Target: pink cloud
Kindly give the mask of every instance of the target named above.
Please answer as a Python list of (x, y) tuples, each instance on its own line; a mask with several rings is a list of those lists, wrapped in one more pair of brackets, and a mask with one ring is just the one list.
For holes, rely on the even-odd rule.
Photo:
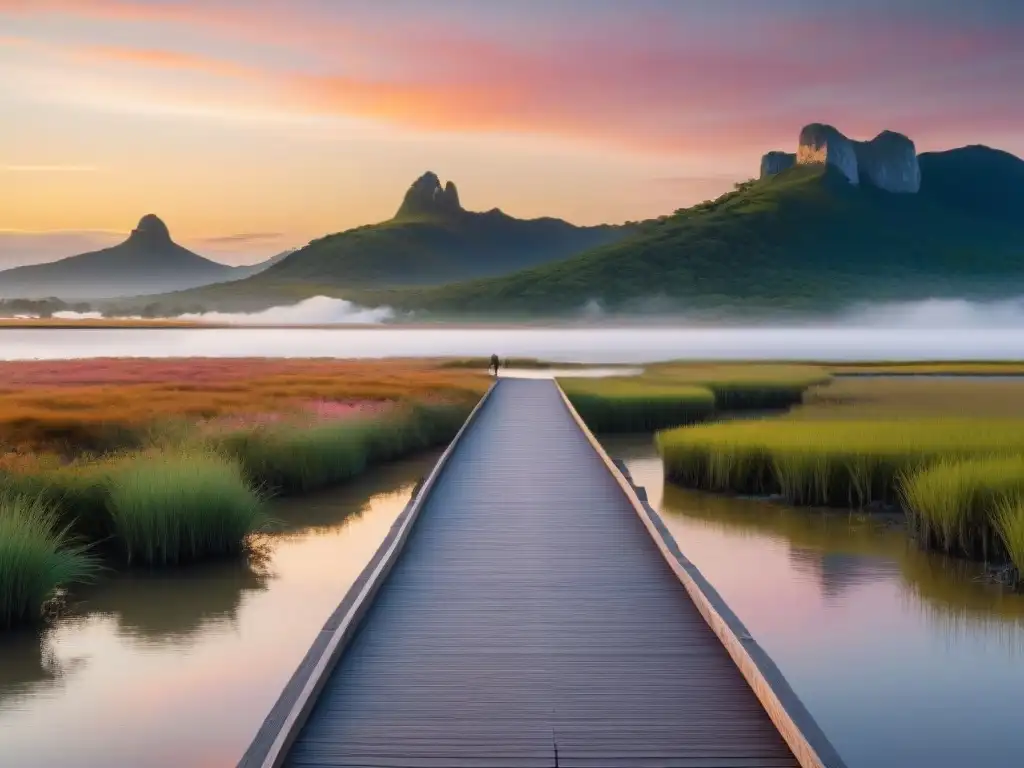
[(639, 12), (630, 19), (630, 35), (592, 25), (529, 38), (423, 20), (413, 30), (407, 25), (366, 25), (365, 19), (318, 18), (300, 4), (227, 5), (180, 0), (151, 3), (123, 0), (0, 0), (0, 11), (38, 14), (44, 12), (148, 21), (169, 21), (214, 29), (220, 34), (313, 49), (323, 67), (295, 71), (170, 50), (100, 46), (83, 43), (69, 50), (72, 55), (128, 65), (186, 70), (261, 82), (281, 108), (368, 118), (426, 131), (540, 134), (610, 144), (640, 151), (695, 153), (728, 147), (746, 153), (794, 143), (800, 125), (817, 120), (834, 122), (849, 133), (866, 138), (885, 128), (936, 137), (977, 136), (1010, 130), (1024, 119), (1024, 102), (1013, 94), (1024, 73), (1024, 59), (1014, 30), (946, 25), (902, 18), (810, 19), (765, 15), (757, 27), (740, 30), (731, 38), (684, 30)]

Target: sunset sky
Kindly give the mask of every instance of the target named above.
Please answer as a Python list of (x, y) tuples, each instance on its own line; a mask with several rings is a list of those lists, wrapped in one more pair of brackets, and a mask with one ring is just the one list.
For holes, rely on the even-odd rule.
[(225, 262), (251, 262), (326, 233), (390, 217), (410, 181), (428, 169), (458, 184), (464, 206), (482, 211), (496, 206), (516, 216), (555, 215), (579, 223), (618, 222), (662, 214), (726, 191), (734, 181), (756, 176), (760, 155), (771, 148), (793, 151), (802, 124), (829, 121), (851, 136), (867, 139), (885, 128), (910, 134), (921, 151), (983, 142), (1024, 156), (1024, 4), (1018, 0), (843, 0), (514, 0), (0, 0), (0, 266), (51, 259), (116, 242), (148, 211), (159, 214), (180, 243)]

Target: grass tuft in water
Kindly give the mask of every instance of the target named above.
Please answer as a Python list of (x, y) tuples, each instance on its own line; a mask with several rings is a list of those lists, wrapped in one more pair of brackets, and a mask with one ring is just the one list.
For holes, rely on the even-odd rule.
[(642, 375), (601, 378), (560, 377), (559, 383), (580, 415), (592, 430), (599, 432), (642, 432), (696, 423), (711, 418), (717, 411), (762, 410), (786, 408), (801, 402), (805, 391), (830, 380), (825, 370), (812, 366), (784, 366), (668, 363), (649, 366)]
[(600, 379), (564, 378), (558, 381), (573, 406), (590, 429), (596, 432), (644, 432), (666, 427), (692, 423), (711, 417), (715, 408), (715, 396), (709, 389), (690, 385), (679, 385), (668, 382), (654, 382), (638, 377), (613, 377)]
[(995, 515), (995, 526), (1001, 538), (1009, 559), (1016, 569), (1018, 581), (1024, 581), (1024, 498), (1019, 496), (1015, 498), (1004, 499), (999, 505)]
[(44, 605), (60, 596), (68, 585), (91, 580), (98, 568), (97, 562), (81, 547), (70, 541), (67, 529), (59, 527), (58, 511), (42, 499), (33, 499), (23, 496), (7, 495), (0, 498), (0, 629), (35, 622), (42, 618)]
[(159, 566), (176, 564), (212, 557), (239, 553), (245, 548), (251, 536), (264, 528), (267, 522), (259, 495), (236, 462), (212, 451), (195, 451), (187, 453), (160, 453), (134, 457), (111, 470), (108, 502), (114, 536), (128, 562)]
[(709, 490), (782, 495), (789, 503), (858, 508), (878, 503), (897, 504), (902, 501), (900, 480), (939, 461), (1024, 454), (1024, 432), (1020, 421), (919, 419), (883, 421), (824, 421), (760, 420), (695, 426), (660, 432), (657, 439), (668, 479), (681, 485)]
[(947, 552), (987, 557), (992, 554), (993, 544), (998, 544), (999, 518), (998, 510), (1006, 503), (1024, 497), (1024, 456), (1005, 456), (955, 460), (944, 458), (921, 470), (905, 473), (900, 479), (903, 505), (913, 521), (915, 530), (922, 543), (939, 548)]

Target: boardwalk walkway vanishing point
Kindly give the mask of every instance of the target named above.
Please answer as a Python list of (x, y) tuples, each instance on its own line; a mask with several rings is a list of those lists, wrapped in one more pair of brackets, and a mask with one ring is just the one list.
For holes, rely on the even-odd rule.
[(346, 766), (459, 768), (576, 766), (714, 768), (842, 767), (842, 763), (775, 668), (693, 566), (681, 554), (642, 495), (601, 450), (552, 380), (498, 380), (395, 524), (385, 543), (323, 630), (239, 765), (243, 768)]

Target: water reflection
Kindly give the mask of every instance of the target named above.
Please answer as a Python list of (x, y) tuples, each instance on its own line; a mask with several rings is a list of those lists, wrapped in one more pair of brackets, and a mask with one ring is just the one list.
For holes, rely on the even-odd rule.
[(897, 518), (794, 509), (778, 504), (664, 487), (661, 464), (649, 436), (605, 440), (611, 455), (624, 458), (636, 482), (643, 486), (687, 556), (696, 564), (762, 644), (852, 768), (901, 768), (905, 766), (1001, 768), (1019, 764), (1024, 742), (1018, 716), (1024, 705), (1024, 595), (982, 581), (982, 566), (920, 551), (910, 542)]
[(237, 623), (239, 609), (249, 593), (266, 590), (269, 576), (265, 569), (250, 562), (204, 564), (177, 570), (119, 575), (106, 581), (83, 596), (79, 607), (92, 617), (112, 617), (115, 622), (115, 633), (122, 638), (146, 645), (183, 645), (198, 641), (208, 633), (230, 631)]
[(49, 695), (85, 660), (81, 659), (59, 659), (54, 651), (47, 632), (27, 631), (0, 632), (0, 713), (22, 706), (23, 700), (34, 696)]
[[(414, 458), (382, 465), (349, 483), (325, 494), (302, 497), (283, 498), (276, 501), (273, 514), (278, 524), (277, 539), (283, 541), (313, 533), (328, 533), (350, 525), (382, 503), (404, 506), (413, 485), (430, 472), (439, 455), (440, 451), (430, 451)], [(345, 514), (339, 514), (339, 510), (345, 510)]]
[(265, 561), (255, 563), (219, 563), (163, 572), (127, 574), (108, 580), (81, 596), (78, 616), (55, 625), (45, 634), (0, 634), (0, 764), (22, 768), (138, 766), (157, 768), (234, 765), (322, 625), (375, 550), (408, 499), (414, 485), (434, 464), (436, 453), (378, 469), (337, 491), (312, 498), (280, 501), (272, 512), (284, 529), (272, 536)]
[(884, 560), (853, 555), (826, 553), (814, 550), (791, 547), (789, 553), (790, 561), (797, 570), (803, 570), (821, 583), (822, 595), (827, 599), (839, 598), (848, 588), (887, 577), (894, 568), (891, 563)]

